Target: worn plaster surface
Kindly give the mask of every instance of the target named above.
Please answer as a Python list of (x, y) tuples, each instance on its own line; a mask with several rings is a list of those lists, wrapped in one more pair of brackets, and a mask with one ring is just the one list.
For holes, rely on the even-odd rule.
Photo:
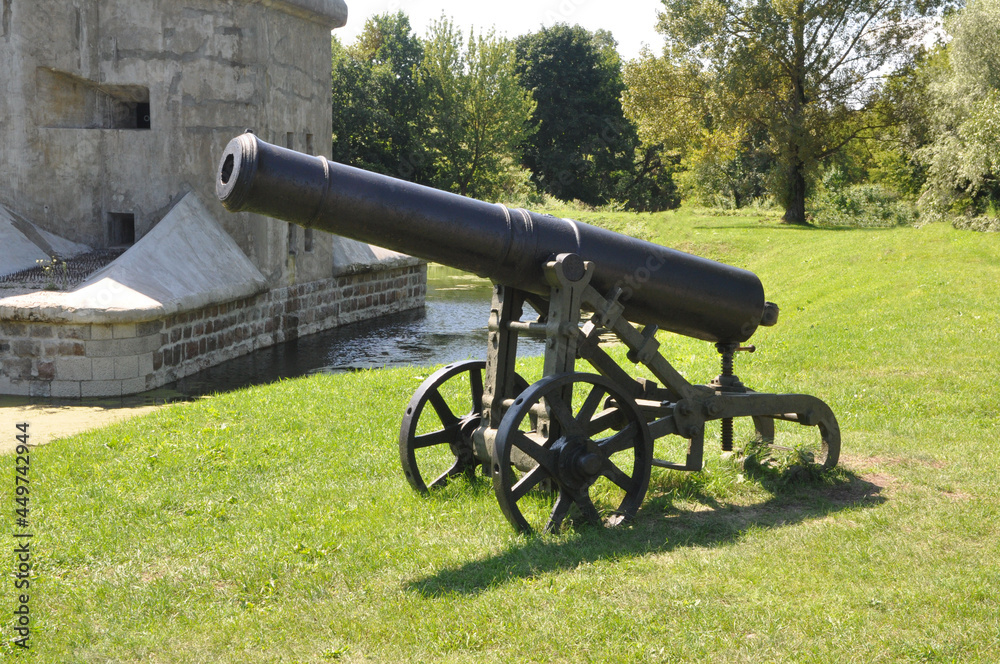
[(39, 291), (0, 299), (0, 319), (73, 324), (120, 322), (140, 322), (165, 317), (174, 313), (200, 308), (216, 302), (226, 302), (254, 295), (267, 289), (266, 279), (216, 221), (196, 194), (190, 192), (148, 234), (116, 260), (70, 291)]
[(147, 234), (186, 191), (199, 192), (207, 207), (273, 287), (330, 277), (334, 237), (320, 232), (311, 237), (285, 223), (254, 215), (225, 213), (213, 196), (216, 162), (227, 141), (248, 127), (269, 142), (316, 154), (329, 154), (331, 133), (330, 94), (330, 30), (345, 24), (348, 9), (342, 0), (3, 0), (0, 44), (0, 205), (44, 231), (99, 250), (115, 242), (116, 224), (134, 224), (135, 241)]
[(70, 241), (38, 228), (25, 219), (19, 217), (0, 205), (0, 275), (8, 274), (35, 267), (38, 262), (49, 262), (53, 257), (68, 258), (90, 251), (88, 246)]

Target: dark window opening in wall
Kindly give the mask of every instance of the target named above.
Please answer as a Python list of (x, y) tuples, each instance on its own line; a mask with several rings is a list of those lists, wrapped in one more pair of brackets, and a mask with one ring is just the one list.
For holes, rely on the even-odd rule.
[(104, 84), (66, 72), (48, 68), (37, 68), (36, 73), (36, 102), (34, 116), (39, 126), (49, 128), (118, 129), (146, 130), (151, 129), (151, 113), (149, 88), (141, 85), (120, 85)]
[(297, 253), (297, 225), (288, 222), (287, 237), (287, 250), (288, 254), (293, 255)]
[(135, 86), (127, 88), (123, 87), (106, 89), (107, 95), (104, 100), (107, 109), (105, 113), (105, 127), (113, 129), (134, 129), (147, 130), (151, 128), (151, 115), (148, 88)]
[(311, 228), (306, 228), (304, 231), (304, 252), (312, 252), (314, 247), (314, 230)]
[(294, 141), (294, 132), (286, 132), (286, 143), (285, 147), (288, 149), (293, 149)]
[(131, 213), (108, 213), (108, 247), (125, 247), (132, 246), (135, 242), (135, 216)]
[(149, 103), (138, 103), (136, 106), (136, 121), (138, 129), (151, 129), (151, 111)]
[(149, 102), (138, 102), (119, 99), (110, 99), (110, 105), (108, 129), (151, 129), (150, 106)]
[(306, 133), (305, 137), (306, 153), (310, 155), (314, 154), (313, 138), (313, 134)]

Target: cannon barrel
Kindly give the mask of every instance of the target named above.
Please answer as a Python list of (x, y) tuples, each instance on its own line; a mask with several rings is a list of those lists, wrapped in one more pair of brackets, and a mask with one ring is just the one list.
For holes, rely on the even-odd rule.
[(249, 132), (230, 140), (220, 161), (215, 192), (227, 210), (253, 212), (343, 236), (475, 273), (505, 285), (544, 296), (551, 292), (543, 272), (544, 264), (558, 254), (573, 253), (596, 264), (591, 284), (605, 295), (618, 286), (627, 319), (707, 341), (728, 343), (746, 341), (760, 324), (773, 324), (774, 305), (766, 305), (761, 281), (751, 272), (572, 220), (485, 202), (351, 167), (269, 144)]

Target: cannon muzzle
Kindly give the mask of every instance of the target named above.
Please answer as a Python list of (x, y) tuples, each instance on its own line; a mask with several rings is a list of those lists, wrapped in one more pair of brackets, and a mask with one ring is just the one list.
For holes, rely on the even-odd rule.
[(216, 185), (217, 196), (227, 210), (253, 212), (383, 247), (478, 274), (499, 283), (543, 296), (551, 294), (542, 267), (557, 254), (573, 253), (596, 264), (591, 284), (605, 295), (618, 288), (627, 319), (707, 341), (729, 343), (747, 341), (760, 324), (773, 324), (777, 308), (765, 301), (762, 284), (754, 273), (572, 220), (489, 203), (392, 178), (268, 144), (249, 132), (231, 140), (221, 158)]

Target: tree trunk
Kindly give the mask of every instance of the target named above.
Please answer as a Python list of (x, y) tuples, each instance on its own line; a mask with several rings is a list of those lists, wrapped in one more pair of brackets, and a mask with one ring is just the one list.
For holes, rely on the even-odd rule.
[(785, 213), (782, 219), (783, 223), (802, 225), (807, 225), (805, 213), (806, 184), (801, 161), (796, 157), (791, 165), (788, 184), (789, 190)]
[(795, 18), (792, 23), (794, 50), (794, 65), (791, 72), (791, 97), (789, 107), (790, 115), (788, 140), (789, 140), (786, 206), (783, 222), (789, 224), (806, 225), (805, 208), (806, 183), (803, 156), (808, 138), (805, 126), (804, 108), (807, 102), (805, 91), (805, 44), (804, 40), (805, 18), (805, 4), (800, 0), (797, 4)]

